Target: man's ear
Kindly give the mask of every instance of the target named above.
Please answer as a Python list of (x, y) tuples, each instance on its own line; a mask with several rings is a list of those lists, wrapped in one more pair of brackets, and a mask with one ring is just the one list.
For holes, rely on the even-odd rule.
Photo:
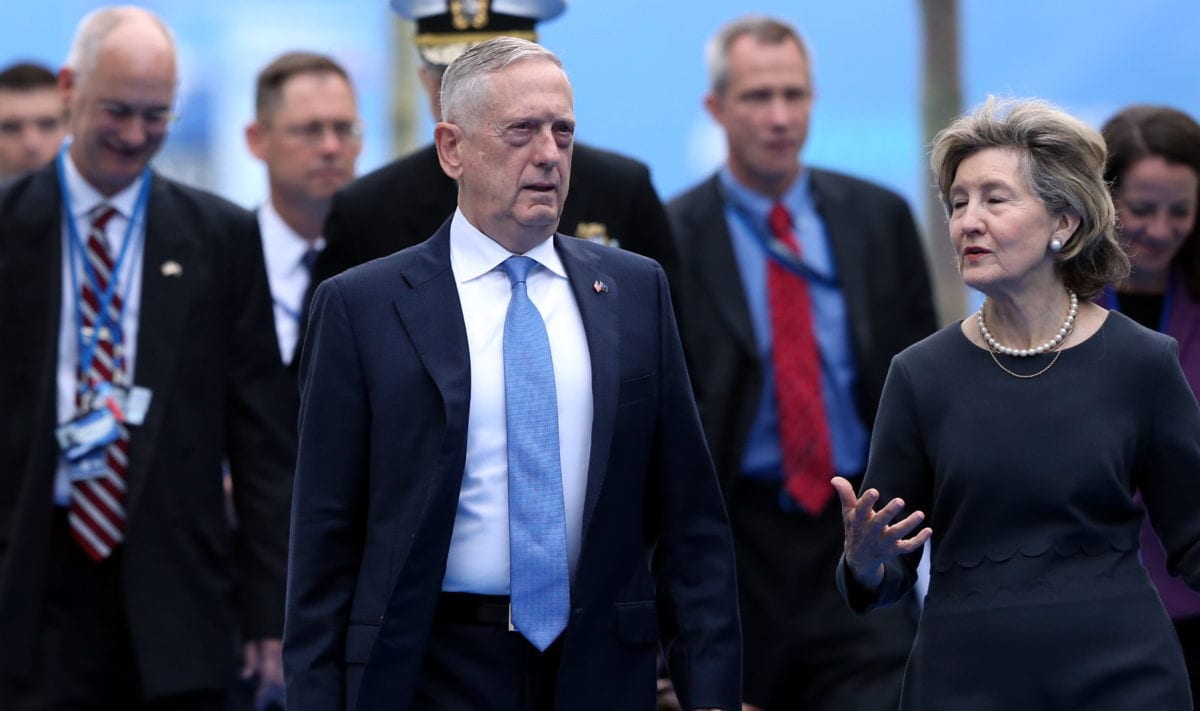
[(251, 153), (259, 160), (265, 160), (265, 129), (260, 122), (256, 120), (247, 125), (245, 131), (245, 136), (247, 145)]
[(62, 67), (57, 74), (57, 86), (62, 104), (63, 110), (69, 113), (71, 106), (71, 101), (78, 84), (77, 77), (74, 71), (68, 67)]
[(706, 110), (715, 122), (723, 126), (723, 107), (721, 103), (721, 99), (714, 94), (710, 93), (706, 95), (703, 103)]
[(458, 180), (461, 176), (463, 163), (461, 153), (464, 136), (462, 128), (455, 124), (440, 121), (434, 128), (434, 136), (439, 162), (443, 170), (451, 179)]

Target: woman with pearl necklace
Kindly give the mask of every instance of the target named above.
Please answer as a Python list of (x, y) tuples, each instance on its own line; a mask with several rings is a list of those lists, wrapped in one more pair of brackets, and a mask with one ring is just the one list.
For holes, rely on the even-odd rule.
[(987, 296), (978, 312), (907, 349), (894, 359), (878, 412), (866, 474), (859, 494), (844, 478), (833, 479), (841, 501), (847, 541), (838, 572), (839, 586), (851, 607), (862, 612), (896, 601), (912, 586), (926, 540), (931, 553), (929, 590), (904, 683), (902, 709), (967, 708), (980, 711), (1022, 708), (1191, 710), (1188, 679), (1178, 640), (1138, 557), (1138, 542), (1143, 513), (1138, 494), (1163, 540), (1173, 572), (1200, 588), (1200, 410), (1180, 369), (1175, 341), (1090, 301), (1108, 285), (1127, 277), (1130, 264), (1115, 237), (1114, 207), (1103, 177), (1106, 144), (1094, 129), (1041, 101), (989, 101), (955, 121), (935, 138), (931, 160), (949, 220), (950, 236), (964, 282)]

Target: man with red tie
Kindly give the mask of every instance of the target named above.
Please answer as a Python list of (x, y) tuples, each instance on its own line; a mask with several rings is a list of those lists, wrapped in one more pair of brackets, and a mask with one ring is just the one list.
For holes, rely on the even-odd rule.
[(870, 427), (889, 362), (894, 354), (933, 331), (936, 325), (925, 261), (910, 210), (902, 198), (878, 185), (800, 163), (814, 94), (807, 48), (792, 26), (770, 18), (746, 17), (724, 26), (710, 43), (708, 111), (726, 132), (728, 163), (715, 175), (673, 200), (668, 207), (681, 259), (678, 304), (691, 373), (706, 433), (724, 488), (734, 532), (744, 633), (744, 701), (749, 709), (853, 710), (894, 708), (898, 702), (901, 677), (915, 630), (915, 605), (902, 605), (865, 618), (852, 615), (836, 593), (834, 572), (842, 546), (841, 517), (829, 479), (835, 474), (858, 476), (865, 470)]
[[(224, 710), (239, 632), (245, 640), (246, 670), (257, 674), (279, 668), (288, 514), (295, 441), (282, 402), (290, 385), (276, 349), (261, 251), (251, 214), (223, 200), (164, 178), (147, 166), (169, 133), (177, 85), (176, 50), (171, 32), (159, 18), (138, 7), (102, 8), (83, 18), (58, 83), (69, 117), (70, 143), (49, 166), (25, 175), (0, 192), (0, 319), (5, 335), (0, 362), (0, 709), (51, 709)], [(222, 459), (230, 461), (239, 528), (230, 531), (222, 492)]]

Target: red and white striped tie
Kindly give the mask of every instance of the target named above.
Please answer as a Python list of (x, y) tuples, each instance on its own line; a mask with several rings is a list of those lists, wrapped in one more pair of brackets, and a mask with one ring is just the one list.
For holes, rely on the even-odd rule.
[[(107, 290), (110, 280), (120, 280), (114, 272), (105, 234), (105, 226), (117, 211), (109, 205), (100, 205), (94, 210), (85, 248), (87, 262), (95, 278), (95, 283), (85, 275), (80, 294), (80, 304), (86, 344), (98, 332), (92, 360), (87, 371), (78, 373), (77, 408), (86, 409), (85, 392), (94, 393), (101, 383), (126, 386), (123, 352), (119, 337), (122, 300), (119, 292), (115, 290), (104, 319), (100, 318), (101, 295)], [(98, 562), (106, 559), (123, 539), (125, 528), (126, 473), (128, 466), (129, 433), (124, 424), (118, 422), (119, 437), (108, 446), (105, 455), (106, 467), (99, 477), (72, 482), (69, 521), (72, 536), (89, 556)]]

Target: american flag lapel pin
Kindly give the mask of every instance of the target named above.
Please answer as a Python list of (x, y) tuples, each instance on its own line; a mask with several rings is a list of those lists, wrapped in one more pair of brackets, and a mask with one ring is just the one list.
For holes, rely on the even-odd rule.
[(596, 280), (593, 285), (594, 291), (598, 294), (604, 293), (608, 293), (609, 290), (607, 285), (603, 282), (599, 280)]

